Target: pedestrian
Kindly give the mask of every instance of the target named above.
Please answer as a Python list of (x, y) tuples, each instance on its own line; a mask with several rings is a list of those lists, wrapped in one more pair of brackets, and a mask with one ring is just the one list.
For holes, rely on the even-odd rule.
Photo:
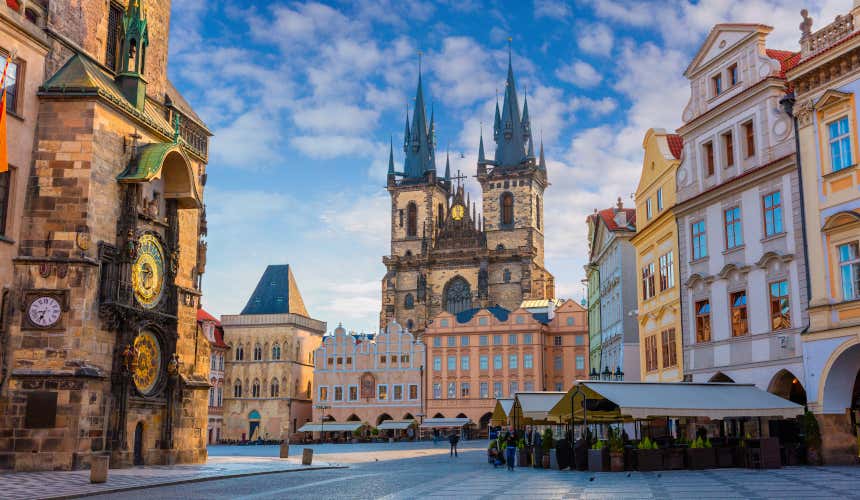
[(457, 445), (459, 441), (459, 436), (456, 431), (453, 431), (449, 437), (450, 448), (450, 452), (449, 456), (457, 457), (458, 455), (457, 449)]
[(513, 471), (514, 469), (514, 464), (516, 449), (516, 439), (514, 435), (509, 432), (506, 436), (505, 441), (506, 445), (505, 452), (505, 458), (507, 465), (508, 470)]
[(433, 440), (434, 448), (437, 444), (439, 436), (439, 432), (438, 429), (434, 428), (433, 431)]

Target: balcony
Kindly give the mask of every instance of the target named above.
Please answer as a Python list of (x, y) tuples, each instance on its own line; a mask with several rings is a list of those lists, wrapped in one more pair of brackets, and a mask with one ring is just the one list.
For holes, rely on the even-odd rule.
[(824, 27), (801, 38), (801, 59), (807, 59), (828, 49), (839, 43), (855, 31), (854, 14), (839, 15), (832, 23)]

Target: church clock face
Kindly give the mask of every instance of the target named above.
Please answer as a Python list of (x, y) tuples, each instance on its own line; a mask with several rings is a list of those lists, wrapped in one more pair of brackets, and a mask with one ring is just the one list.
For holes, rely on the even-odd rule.
[(159, 378), (161, 367), (162, 352), (158, 340), (152, 332), (147, 331), (143, 331), (135, 338), (134, 345), (135, 351), (137, 355), (133, 378), (135, 386), (140, 393), (144, 395), (149, 395), (153, 393)]
[(465, 214), (465, 208), (462, 204), (457, 204), (452, 207), (451, 212), (452, 218), (457, 221), (462, 220)]
[(164, 286), (164, 254), (161, 244), (155, 236), (150, 234), (145, 234), (139, 239), (137, 256), (132, 267), (132, 285), (137, 302), (146, 309), (154, 308), (160, 301)]
[(30, 321), (35, 325), (42, 328), (47, 328), (55, 325), (60, 319), (62, 307), (56, 298), (48, 296), (43, 296), (37, 298), (31, 302), (28, 308), (28, 316)]

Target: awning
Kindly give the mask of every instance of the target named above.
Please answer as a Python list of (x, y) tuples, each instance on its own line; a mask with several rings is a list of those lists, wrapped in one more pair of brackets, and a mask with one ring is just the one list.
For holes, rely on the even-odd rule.
[(502, 398), (497, 400), (492, 414), (491, 421), (500, 424), (506, 424), (511, 410), (513, 406), (514, 400), (513, 398)]
[(419, 426), (422, 428), (451, 428), (462, 427), (473, 423), (470, 418), (428, 418)]
[(509, 418), (519, 424), (523, 424), (549, 422), (557, 422), (558, 418), (550, 415), (550, 411), (566, 394), (565, 392), (549, 391), (544, 391), (540, 392), (520, 392), (516, 393), (511, 411), (509, 413)]
[(414, 424), (416, 420), (405, 420), (401, 421), (389, 420), (384, 420), (376, 429), (383, 430), (404, 430), (408, 428)]
[(359, 422), (348, 422), (344, 423), (330, 422), (332, 423), (327, 422), (323, 423), (307, 423), (297, 430), (300, 432), (354, 432), (365, 424)]
[(571, 413), (571, 396), (577, 398), (573, 405), (577, 422), (582, 419), (582, 394), (577, 394), (577, 387), (581, 387), (588, 400), (586, 417), (589, 422), (646, 419), (656, 417), (704, 417), (715, 419), (750, 417), (768, 417), (793, 418), (803, 413), (802, 406), (760, 389), (751, 384), (721, 383), (671, 383), (580, 381), (551, 409), (550, 415), (569, 422)]

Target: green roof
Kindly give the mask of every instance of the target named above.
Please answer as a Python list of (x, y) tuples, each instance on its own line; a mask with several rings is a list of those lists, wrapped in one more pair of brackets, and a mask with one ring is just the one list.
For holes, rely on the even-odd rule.
[(181, 149), (177, 143), (153, 143), (139, 148), (138, 154), (121, 174), (116, 178), (120, 181), (129, 182), (148, 181), (157, 175), (168, 153), (175, 150), (181, 153)]

